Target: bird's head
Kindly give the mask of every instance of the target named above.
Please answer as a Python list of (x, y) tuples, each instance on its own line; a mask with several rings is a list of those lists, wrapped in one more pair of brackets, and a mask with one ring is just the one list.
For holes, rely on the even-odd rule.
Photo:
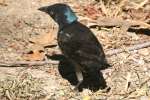
[(77, 18), (75, 14), (68, 5), (59, 3), (56, 4), (48, 6), (45, 6), (38, 9), (39, 10), (48, 14), (57, 22), (60, 28), (64, 27), (66, 25), (70, 24), (75, 21), (77, 20)]

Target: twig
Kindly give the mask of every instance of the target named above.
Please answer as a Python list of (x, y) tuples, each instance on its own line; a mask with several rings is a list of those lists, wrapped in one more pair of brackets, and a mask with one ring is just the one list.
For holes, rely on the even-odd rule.
[(128, 91), (129, 86), (130, 88), (131, 80), (131, 72), (128, 72), (126, 80), (127, 80), (126, 83), (125, 87), (125, 91)]
[[(121, 99), (129, 99), (129, 97), (132, 93), (137, 92), (137, 88), (135, 89), (134, 89), (131, 91), (125, 94), (121, 94), (125, 96)], [(139, 89), (143, 87), (142, 86), (146, 84), (150, 79), (150, 77), (149, 77), (143, 82), (142, 82), (139, 88)]]
[[(44, 61), (23, 61), (9, 62), (3, 62), (5, 63), (1, 62), (0, 63), (0, 67), (25, 67), (27, 65), (34, 66), (38, 66), (48, 64), (52, 64), (57, 65), (58, 63), (58, 61), (55, 61), (48, 60)], [(140, 49), (148, 47), (150, 47), (150, 42), (146, 42), (144, 43), (132, 46), (127, 48), (128, 51), (131, 51)], [(113, 49), (115, 50), (110, 50), (106, 52), (106, 56), (110, 56), (121, 53), (125, 51), (124, 49)], [(58, 54), (60, 54), (62, 53), (57, 51)]]
[(137, 9), (142, 8), (145, 4), (149, 2), (149, 0), (145, 0), (139, 4), (135, 9)]
[(0, 66), (3, 67), (25, 67), (26, 65), (35, 66), (35, 65), (38, 66), (48, 64), (54, 64), (54, 65), (58, 64), (58, 61), (53, 61), (50, 60), (46, 61), (20, 61), (12, 62), (8, 62), (0, 63)]
[[(106, 51), (105, 55), (106, 53), (106, 56), (111, 56), (124, 52), (129, 51), (138, 50), (143, 48), (150, 47), (150, 41), (147, 42), (143, 42), (145, 43), (138, 44), (128, 47), (125, 48), (127, 49), (119, 49), (121, 48), (117, 49), (114, 49)], [(55, 54), (62, 54), (60, 50), (55, 50)]]
[[(129, 47), (128, 46), (126, 50), (129, 51), (131, 51), (140, 49), (148, 47), (150, 47), (150, 41), (140, 44), (139, 44)], [(124, 52), (126, 51), (123, 49), (113, 49), (115, 50), (110, 50), (106, 52), (106, 56), (110, 56)]]
[(100, 4), (103, 14), (104, 13), (106, 16), (108, 12), (107, 11), (106, 6), (105, 6), (103, 1), (101, 0), (101, 4), (100, 2), (101, 6)]
[(5, 92), (6, 96), (8, 99), (9, 100), (13, 100), (10, 95), (9, 90), (6, 90)]
[(150, 77), (148, 77), (145, 81), (140, 84), (140, 88), (142, 88), (149, 80), (150, 82)]
[(119, 16), (118, 15), (122, 10), (122, 8), (128, 0), (123, 0), (119, 3), (118, 7), (119, 6), (117, 11), (116, 9), (116, 12), (114, 16), (117, 17), (115, 16)]
[(111, 27), (116, 26), (123, 27), (127, 27), (127, 29), (131, 27), (139, 26), (137, 27), (141, 26), (143, 28), (144, 27), (145, 28), (149, 28), (150, 30), (150, 25), (145, 22), (133, 20), (125, 20), (118, 18), (102, 18), (98, 19), (98, 21), (92, 20), (90, 21), (93, 22), (93, 25), (96, 25), (104, 27)]

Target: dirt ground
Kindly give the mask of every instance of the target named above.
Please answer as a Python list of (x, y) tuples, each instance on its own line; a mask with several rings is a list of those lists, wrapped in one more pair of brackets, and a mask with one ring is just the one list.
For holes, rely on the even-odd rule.
[[(145, 0), (147, 2), (145, 5), (139, 6), (144, 0), (109, 0), (112, 3), (109, 3), (104, 0), (104, 4), (98, 0), (0, 0), (0, 66), (0, 99), (3, 100), (150, 100), (150, 47), (144, 48), (138, 50), (128, 51), (121, 53), (115, 54), (110, 56), (106, 56), (108, 60), (112, 67), (103, 71), (104, 77), (108, 85), (111, 89), (107, 93), (100, 90), (93, 92), (88, 89), (85, 89), (81, 92), (73, 91), (74, 86), (72, 85), (65, 79), (59, 74), (58, 64), (44, 64), (41, 66), (32, 66), (28, 65), (16, 67), (16, 66), (5, 67), (1, 65), (6, 62), (10, 62), (25, 61), (23, 55), (30, 51), (31, 51), (31, 44), (30, 39), (49, 32), (53, 29), (55, 30), (54, 34), (56, 34), (58, 25), (47, 15), (37, 10), (40, 6), (48, 5), (60, 2), (69, 4), (74, 10), (79, 17), (79, 20), (86, 24), (90, 26), (92, 22), (88, 19), (97, 20), (101, 17), (108, 17), (113, 19), (114, 17), (123, 19), (124, 20), (128, 19), (133, 20), (145, 22), (150, 24), (150, 4), (149, 0)], [(96, 27), (92, 24), (95, 27), (90, 27), (97, 37), (103, 46), (105, 52), (112, 49), (123, 48), (127, 47), (150, 41), (150, 27), (141, 29), (145, 31), (140, 31), (140, 29), (131, 29), (124, 32), (121, 28), (117, 26), (109, 27)], [(57, 46), (52, 49), (47, 48), (41, 49), (46, 53), (52, 50), (59, 50)], [(101, 16), (97, 16), (97, 10), (94, 9), (100, 6), (100, 7), (104, 9), (97, 9), (99, 10), (98, 14)], [(130, 4), (134, 4), (136, 8), (141, 10), (134, 10)], [(87, 11), (93, 11), (92, 15)], [(123, 7), (126, 7), (126, 9), (122, 10)], [(125, 3), (121, 1), (129, 1)], [(48, 54), (52, 55), (52, 51)], [(108, 3), (107, 7), (105, 3)], [(91, 8), (94, 5), (95, 8)], [(130, 10), (126, 10), (127, 8)]]

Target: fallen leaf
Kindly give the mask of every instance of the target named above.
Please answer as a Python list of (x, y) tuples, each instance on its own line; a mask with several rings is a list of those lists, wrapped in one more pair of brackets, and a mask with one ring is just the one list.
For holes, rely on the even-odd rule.
[(32, 47), (30, 47), (31, 49), (29, 52), (23, 55), (24, 60), (31, 61), (39, 61), (44, 60), (45, 57), (44, 48), (41, 47), (43, 46), (37, 45), (32, 45)]
[(34, 37), (30, 39), (29, 40), (29, 41), (35, 44), (43, 46), (54, 45), (56, 44), (56, 34), (53, 30), (52, 32), (42, 34), (37, 36), (38, 37)]
[(4, 0), (0, 0), (0, 5), (2, 6), (6, 6), (8, 5), (4, 2), (7, 2)]
[(39, 61), (44, 60), (45, 55), (43, 51), (34, 50), (34, 51), (29, 52), (31, 53), (25, 54), (24, 59), (30, 61)]
[(99, 16), (103, 16), (102, 11), (101, 11), (93, 5), (91, 4), (88, 5), (84, 7), (83, 8), (83, 13), (90, 18), (94, 20), (96, 20)]
[(30, 38), (29, 41), (31, 42), (28, 47), (30, 52), (24, 55), (23, 56), (24, 59), (27, 60), (31, 61), (44, 60), (45, 56), (44, 49), (44, 47), (52, 45), (56, 45), (56, 35), (53, 29), (51, 32), (42, 34), (37, 36), (37, 37)]

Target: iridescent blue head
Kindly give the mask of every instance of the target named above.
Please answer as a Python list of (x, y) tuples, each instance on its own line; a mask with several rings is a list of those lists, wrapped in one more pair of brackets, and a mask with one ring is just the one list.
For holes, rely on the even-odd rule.
[(61, 29), (65, 26), (72, 23), (77, 20), (77, 18), (75, 14), (68, 5), (59, 3), (52, 5), (39, 8), (39, 10), (47, 13), (58, 23), (60, 29)]

